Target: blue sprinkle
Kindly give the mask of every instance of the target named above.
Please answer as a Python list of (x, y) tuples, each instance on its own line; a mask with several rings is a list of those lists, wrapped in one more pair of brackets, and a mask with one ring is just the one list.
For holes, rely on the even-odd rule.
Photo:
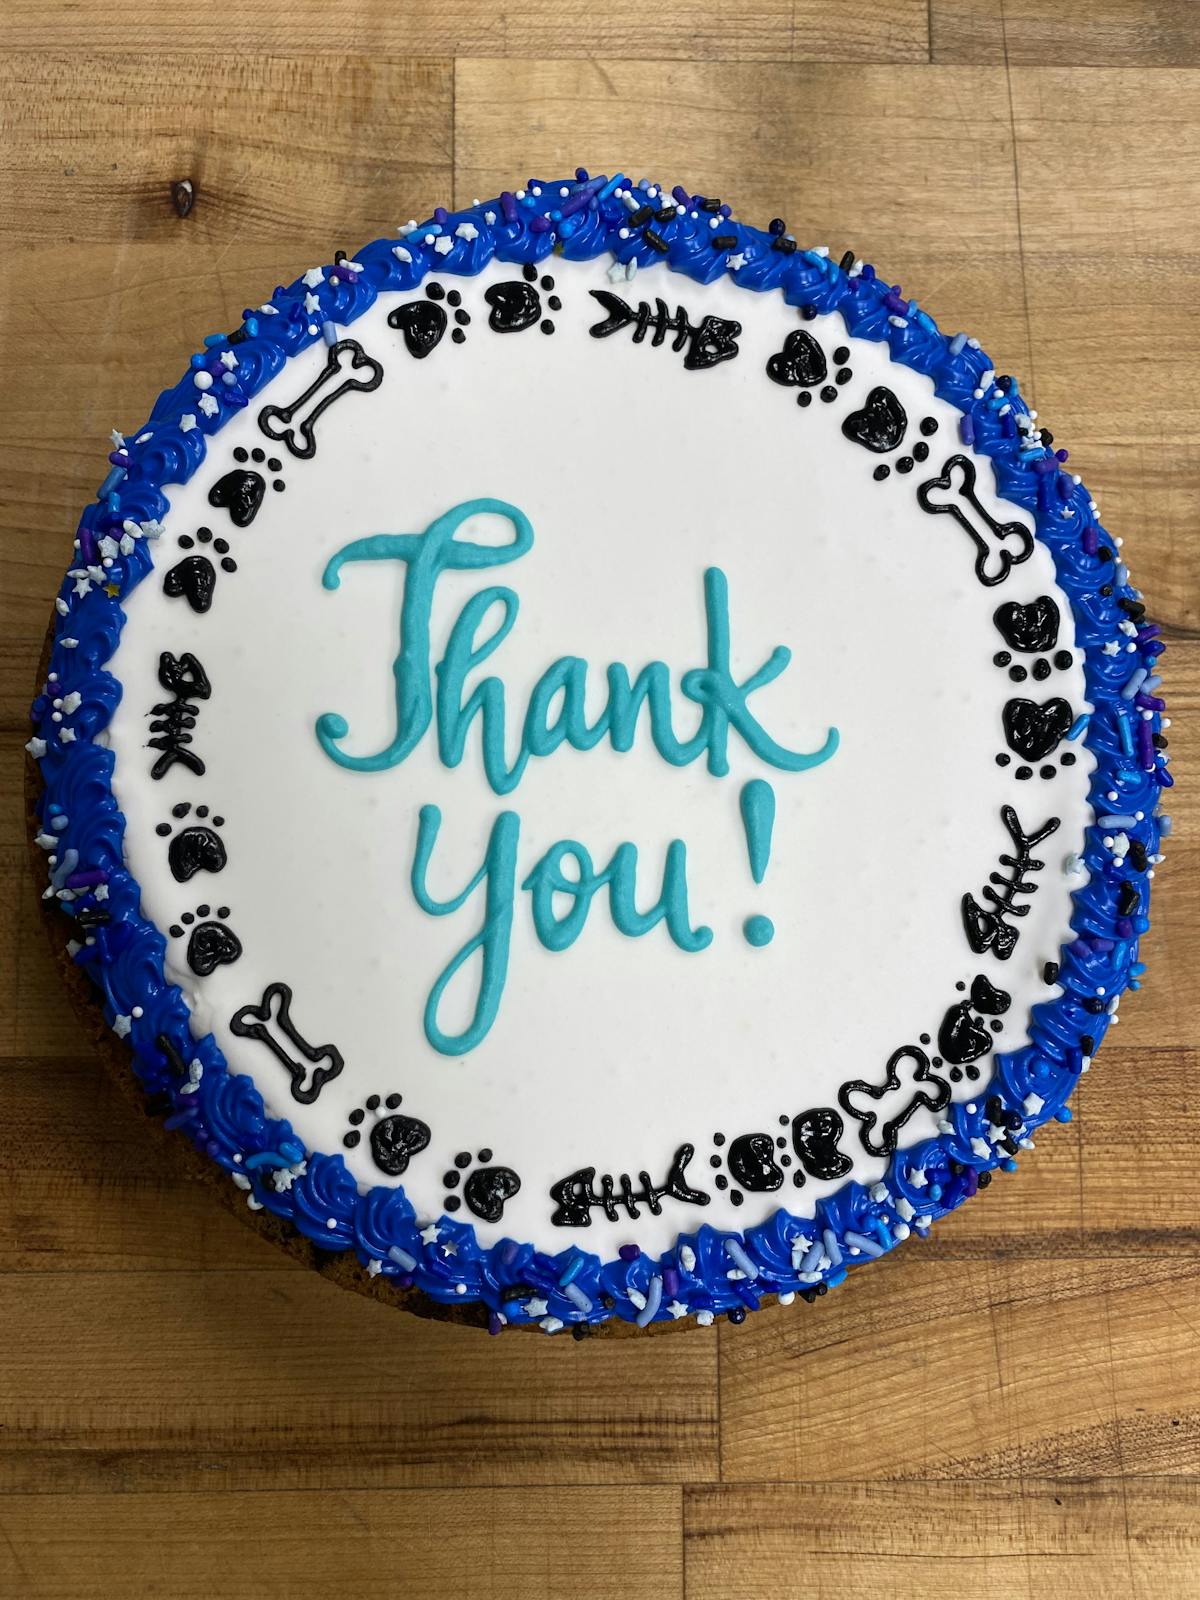
[(832, 1288), (837, 1286), (845, 1281), (847, 1274), (844, 1268), (836, 1273), (829, 1276), (826, 1281), (828, 1287)]
[(593, 1303), (580, 1287), (572, 1281), (560, 1286), (565, 1297), (571, 1301), (584, 1316), (591, 1312)]
[(273, 1151), (262, 1151), (248, 1156), (242, 1164), (246, 1170), (254, 1170), (263, 1166), (270, 1166), (280, 1168), (289, 1167), (292, 1163), (282, 1153)]
[(1102, 828), (1109, 829), (1124, 829), (1136, 826), (1137, 820), (1132, 814), (1107, 814), (1097, 819), (1097, 825)]
[(337, 331), (333, 322), (327, 319), (322, 325), (322, 333), (325, 343), (331, 347), (335, 345), (337, 341)]
[(1068, 741), (1073, 741), (1081, 736), (1086, 730), (1090, 721), (1090, 714), (1082, 713), (1075, 720), (1068, 731), (1067, 736)]
[(1134, 747), (1132, 731), (1129, 725), (1128, 720), (1122, 709), (1118, 707), (1116, 711), (1116, 723), (1119, 740), (1123, 754), (1132, 758), (1134, 754)]
[(561, 1275), (558, 1280), (559, 1287), (564, 1289), (573, 1282), (583, 1268), (586, 1262), (586, 1257), (580, 1253), (576, 1253)]
[(280, 1142), (279, 1149), (281, 1154), (285, 1155), (292, 1164), (296, 1163), (303, 1159), (305, 1154), (304, 1146), (299, 1141), (293, 1140), (286, 1140)]
[(1114, 582), (1117, 587), (1125, 587), (1129, 581), (1129, 569), (1123, 564), (1118, 564), (1114, 571)]
[(837, 1238), (832, 1229), (827, 1228), (823, 1231), (822, 1240), (825, 1253), (828, 1257), (833, 1268), (841, 1266), (843, 1258)]
[(1132, 673), (1120, 690), (1122, 698), (1128, 701), (1132, 700), (1137, 693), (1142, 683), (1148, 675), (1148, 670), (1144, 667), (1138, 667)]
[[(219, 332), (205, 336), (203, 343), (208, 348), (222, 345), (227, 342), (227, 336), (223, 333)], [(196, 358), (192, 358), (194, 363)]]
[(802, 1275), (816, 1274), (820, 1268), (820, 1263), (824, 1249), (823, 1242), (814, 1243), (801, 1261), (799, 1270)]
[(937, 1183), (929, 1185), (929, 1195), (930, 1199), (936, 1202), (942, 1198), (943, 1192), (942, 1186)]
[(975, 443), (975, 432), (973, 420), (969, 414), (964, 413), (960, 421), (960, 435), (963, 444), (969, 447)]
[(1069, 1107), (1064, 1105), (1055, 1113), (1055, 1117), (1058, 1122), (1064, 1124), (1068, 1123), (1073, 1119), (1073, 1115)]
[(597, 199), (602, 201), (610, 196), (625, 180), (623, 174), (618, 173), (613, 177), (599, 191)]
[(857, 1232), (847, 1231), (844, 1235), (844, 1241), (849, 1247), (856, 1248), (867, 1257), (878, 1258), (885, 1253), (884, 1248), (876, 1242)]
[(1160, 832), (1163, 837), (1171, 836), (1173, 827), (1173, 822), (1170, 814), (1162, 814), (1158, 819)]
[(257, 336), (259, 329), (258, 319), (252, 318), (246, 318), (244, 324), (246, 333), (252, 337)]
[(105, 499), (123, 480), (126, 476), (126, 469), (119, 466), (113, 466), (102, 482), (97, 492), (97, 499)]
[(724, 1243), (725, 1252), (740, 1270), (744, 1273), (746, 1278), (752, 1281), (759, 1277), (759, 1269), (748, 1255), (742, 1245), (734, 1239), (727, 1238)]
[(412, 1272), (418, 1267), (418, 1259), (398, 1246), (393, 1246), (388, 1249), (387, 1254), (389, 1258), (406, 1272)]
[(662, 1294), (662, 1276), (655, 1275), (650, 1281), (648, 1288), (645, 1306), (638, 1312), (635, 1319), (636, 1325), (643, 1328), (649, 1324), (657, 1314), (661, 1304)]
[(949, 347), (949, 352), (951, 356), (958, 356), (966, 346), (967, 340), (965, 333), (959, 332), (951, 339)]

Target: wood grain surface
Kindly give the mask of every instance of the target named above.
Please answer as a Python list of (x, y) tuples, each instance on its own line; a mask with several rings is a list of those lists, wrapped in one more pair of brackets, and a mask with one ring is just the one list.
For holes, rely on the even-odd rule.
[[(919, 1597), (933, 1594), (1178, 1600), (1200, 1594), (1200, 1228), (1194, 1177), (1200, 1065), (1200, 273), (1200, 8), (1188, 0), (598, 0), (339, 0), (49, 0), (7, 11), (0, 39), (0, 1481), (0, 1597), (451, 1596)], [(230, 325), (277, 282), (432, 207), (582, 164), (700, 182), (754, 221), (784, 214), (800, 236), (872, 258), (947, 325), (976, 331), (1073, 453), (1168, 638), (1176, 835), (1156, 886), (1149, 977), (1080, 1090), (1072, 1123), (1045, 1131), (1019, 1173), (816, 1305), (773, 1310), (709, 1333), (581, 1345), (424, 1324), (344, 1293), (238, 1226), (178, 1169), (112, 1087), (62, 997), (23, 850), (21, 750), (40, 644), (79, 508), (101, 477), (109, 427), (136, 425), (209, 328)], [(195, 184), (192, 214), (175, 214), (171, 183)]]

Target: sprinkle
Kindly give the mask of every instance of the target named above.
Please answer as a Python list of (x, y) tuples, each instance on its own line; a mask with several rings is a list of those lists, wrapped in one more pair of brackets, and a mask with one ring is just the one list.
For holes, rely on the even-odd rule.
[(651, 1278), (645, 1302), (635, 1319), (637, 1326), (644, 1328), (654, 1319), (660, 1308), (662, 1297), (662, 1280), (661, 1276), (656, 1275)]
[(753, 1281), (759, 1277), (759, 1269), (749, 1256), (741, 1243), (734, 1239), (728, 1237), (724, 1242), (724, 1248), (726, 1253), (748, 1280)]
[(1082, 713), (1075, 719), (1066, 735), (1068, 741), (1073, 741), (1081, 736), (1086, 730), (1090, 721), (1090, 714)]
[(453, 239), (448, 236), (443, 236), (436, 239), (434, 243), (434, 251), (444, 256), (449, 254), (453, 247)]
[(697, 1324), (706, 1327), (713, 1325), (714, 1315), (712, 1310), (704, 1309), (697, 1312), (696, 1317)]
[(1132, 700), (1137, 693), (1142, 683), (1148, 677), (1148, 670), (1144, 667), (1138, 667), (1130, 676), (1122, 687), (1120, 692), (1123, 699)]
[(1135, 827), (1138, 819), (1133, 814), (1108, 814), (1097, 818), (1097, 825), (1106, 829), (1123, 829)]
[(560, 1286), (565, 1297), (569, 1299), (584, 1316), (591, 1312), (593, 1303), (578, 1284), (570, 1281)]
[(822, 1235), (822, 1241), (825, 1253), (828, 1257), (831, 1267), (836, 1268), (840, 1266), (843, 1258), (836, 1236), (831, 1228), (826, 1228)]
[(331, 347), (335, 345), (338, 337), (335, 325), (332, 321), (326, 320), (322, 325), (322, 336), (327, 346)]
[(321, 284), (326, 279), (323, 270), (319, 267), (314, 267), (303, 274), (302, 281), (306, 287), (314, 288)]
[[(554, 1334), (558, 1332), (563, 1328), (564, 1324), (562, 1320), (553, 1316), (547, 1316), (540, 1321), (539, 1325), (542, 1331), (547, 1334)], [(461, 1287), (465, 1288), (465, 1284)]]
[(844, 1240), (847, 1245), (870, 1257), (877, 1258), (885, 1253), (884, 1248), (876, 1242), (857, 1232), (847, 1231), (844, 1236)]
[(678, 1255), (680, 1265), (686, 1273), (693, 1273), (696, 1265), (696, 1256), (694, 1250), (689, 1246), (685, 1244), (679, 1246)]
[(458, 225), (455, 231), (456, 236), (470, 242), (478, 238), (478, 230), (476, 226), (469, 221), (464, 221)]

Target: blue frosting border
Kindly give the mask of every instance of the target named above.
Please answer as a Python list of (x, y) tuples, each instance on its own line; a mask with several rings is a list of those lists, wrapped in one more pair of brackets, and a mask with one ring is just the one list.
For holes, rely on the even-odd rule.
[[(579, 172), (568, 182), (541, 182), (452, 214), (439, 208), (429, 221), (276, 291), (230, 335), (213, 334), (131, 443), (115, 436), (110, 472), (80, 521), (76, 561), (62, 585), (48, 682), (31, 707), (43, 787), (38, 812), (53, 896), (80, 930), (68, 949), (99, 987), (107, 1022), (132, 1045), (134, 1072), (165, 1117), (246, 1189), (248, 1204), (285, 1218), (324, 1251), (354, 1250), (363, 1268), (446, 1303), (486, 1304), (491, 1329), (537, 1321), (548, 1333), (618, 1317), (644, 1325), (684, 1314), (739, 1321), (767, 1295), (812, 1297), (961, 1204), (993, 1169), (1015, 1167), (998, 1134), (1019, 1145), (1046, 1119), (1069, 1120), (1068, 1099), (1127, 987), (1139, 987), (1138, 939), (1148, 925), (1149, 871), (1171, 820), (1159, 813), (1160, 790), (1172, 782), (1158, 736), (1163, 702), (1139, 689), (1163, 650), (1158, 630), (1120, 605), (1140, 599), (1088, 493), (1040, 437), (1012, 379), (997, 380), (977, 341), (943, 335), (926, 312), (864, 264), (797, 247), (779, 222), (763, 233), (695, 194)], [(411, 290), (429, 273), (475, 275), (491, 260), (537, 263), (556, 252), (575, 260), (609, 253), (629, 271), (664, 266), (702, 283), (726, 275), (746, 290), (780, 289), (789, 305), (842, 314), (853, 335), (887, 343), (893, 359), (931, 377), (938, 395), (961, 411), (961, 440), (993, 461), (1000, 493), (1032, 514), (1073, 610), (1093, 711), (1082, 738), (1097, 760), (1090, 796), (1095, 816), (1080, 852), (1091, 878), (1074, 893), (1073, 940), (1061, 951), (1060, 995), (1033, 1008), (1028, 1047), (995, 1057), (994, 1078), (972, 1101), (950, 1105), (937, 1137), (895, 1153), (884, 1180), (869, 1189), (850, 1181), (804, 1220), (783, 1210), (743, 1234), (701, 1226), (656, 1260), (629, 1246), (608, 1263), (572, 1243), (552, 1257), (512, 1240), (482, 1249), (471, 1226), (442, 1215), (430, 1239), (401, 1188), (375, 1187), (362, 1195), (339, 1155), (306, 1154), (288, 1123), (268, 1117), (250, 1077), (230, 1072), (211, 1035), (193, 1041), (183, 994), (163, 976), (164, 936), (140, 914), (139, 889), (122, 861), (123, 819), (110, 786), (114, 757), (98, 740), (117, 706), (122, 686), (106, 669), (125, 619), (120, 599), (152, 570), (150, 545), (169, 506), (161, 486), (187, 480), (204, 461), (208, 439), (298, 352), (321, 338), (324, 323), (350, 324), (384, 291)], [(672, 204), (673, 217), (635, 226), (632, 212)], [(998, 1099), (1010, 1127), (998, 1130), (986, 1108)]]

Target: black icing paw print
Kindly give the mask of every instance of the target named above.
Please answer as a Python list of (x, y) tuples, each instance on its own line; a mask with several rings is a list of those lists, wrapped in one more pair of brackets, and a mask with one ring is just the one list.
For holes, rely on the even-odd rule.
[[(1059, 769), (1045, 759), (1054, 753), (1073, 725), (1074, 716), (1070, 703), (1057, 696), (1041, 702), (1017, 696), (1007, 702), (1002, 713), (1002, 723), (1009, 750), (1023, 761), (1014, 770), (1013, 777), (1025, 781), (1033, 776), (1033, 764), (1040, 763), (1039, 774), (1043, 779), (1052, 779)], [(1059, 757), (1060, 764), (1069, 767), (1076, 761), (1075, 753), (1068, 750)], [(1011, 764), (1012, 756), (1002, 751), (995, 759), (1003, 768)], [(1069, 653), (1060, 652), (1067, 660), (1070, 665)]]
[(502, 1219), (505, 1204), (520, 1191), (521, 1183), (518, 1174), (509, 1167), (491, 1165), (493, 1154), (489, 1147), (478, 1150), (476, 1159), (482, 1164), (471, 1171), (472, 1157), (468, 1151), (461, 1151), (454, 1157), (454, 1167), (444, 1173), (443, 1182), (447, 1190), (456, 1191), (462, 1184), (462, 1195), (452, 1192), (445, 1195), (443, 1204), (446, 1212), (452, 1214), (460, 1209), (464, 1199), (469, 1211), (479, 1219), (496, 1224)]
[[(164, 574), (163, 591), (167, 597), (183, 597), (195, 613), (206, 613), (211, 607), (217, 579), (217, 570), (207, 553), (187, 554)], [(228, 573), (235, 573), (238, 565), (229, 554), (229, 544), (222, 538), (215, 538), (210, 528), (203, 526), (198, 528), (194, 537), (186, 534), (179, 537), (177, 543), (180, 550), (193, 551), (197, 545), (218, 554), (220, 569)]]
[(230, 914), (230, 907), (222, 905), (216, 908), (215, 917), (209, 904), (199, 904), (193, 912), (184, 912), (177, 923), (170, 926), (168, 932), (172, 938), (182, 938), (186, 930), (190, 929), (186, 951), (186, 959), (192, 972), (203, 977), (210, 975), (217, 967), (235, 962), (242, 955), (242, 944), (225, 922)]
[(837, 398), (839, 386), (849, 382), (854, 375), (848, 364), (850, 353), (847, 346), (839, 346), (832, 351), (832, 360), (835, 368), (834, 383), (827, 383), (829, 369), (824, 350), (814, 336), (807, 329), (797, 329), (788, 334), (782, 350), (769, 358), (766, 367), (767, 374), (776, 384), (801, 387), (796, 402), (802, 407), (810, 406), (812, 398), (811, 390), (820, 386), (820, 399), (829, 404)]
[[(1060, 622), (1059, 608), (1051, 596), (1042, 595), (1027, 604), (1009, 602), (998, 607), (993, 616), (994, 623), (1010, 649), (996, 652), (992, 660), (997, 667), (1007, 668), (1011, 682), (1021, 683), (1030, 678), (1037, 682), (1045, 682), (1055, 670), (1067, 670), (1073, 663), (1073, 655), (1068, 649), (1055, 650)], [(1013, 662), (1013, 652), (1037, 655), (1029, 666)], [(1074, 756), (1066, 764), (1073, 764)]]
[(561, 301), (555, 293), (555, 279), (548, 275), (539, 276), (537, 266), (525, 264), (522, 280), (504, 281), (490, 285), (484, 292), (484, 298), (490, 309), (487, 325), (495, 332), (508, 333), (523, 331), (538, 323), (544, 334), (551, 334), (556, 330), (552, 318), (544, 317), (540, 290), (547, 293), (546, 309), (553, 312), (561, 309)]
[[(965, 1074), (970, 1081), (978, 1080), (980, 1069), (972, 1064), (991, 1051), (995, 1043), (993, 1035), (1002, 1031), (1003, 1025), (998, 1019), (1011, 1007), (1011, 997), (1008, 992), (992, 985), (985, 975), (979, 973), (972, 981), (968, 997), (948, 1008), (939, 1027), (937, 1039), (938, 1055), (932, 1058), (932, 1067), (949, 1066), (949, 1076), (953, 1082), (960, 1082)], [(959, 991), (966, 991), (966, 984), (961, 982), (956, 985)], [(921, 1035), (921, 1043), (931, 1043), (928, 1035)], [(985, 1025), (981, 1018), (991, 1018)]]
[(441, 342), (452, 320), (454, 324), (451, 334), (452, 343), (462, 344), (466, 339), (465, 329), (471, 324), (470, 314), (462, 307), (462, 296), (457, 289), (446, 290), (439, 281), (431, 281), (425, 286), (423, 299), (410, 300), (389, 314), (388, 324), (402, 333), (406, 350), (415, 359), (424, 360)]
[[(267, 482), (262, 472), (240, 465), (221, 476), (209, 491), (208, 502), (215, 508), (227, 510), (234, 525), (240, 529), (252, 524), (262, 504), (266, 492)], [(234, 460), (239, 463), (250, 461), (274, 474), (282, 471), (282, 462), (274, 456), (268, 457), (260, 447), (250, 451), (238, 446), (233, 452)], [(271, 482), (272, 490), (282, 492), (286, 486), (282, 478), (274, 477)]]
[(427, 1147), (431, 1136), (430, 1129), (423, 1121), (398, 1112), (403, 1096), (394, 1092), (384, 1100), (377, 1094), (370, 1095), (364, 1103), (364, 1108), (352, 1111), (349, 1116), (349, 1128), (341, 1140), (346, 1149), (355, 1149), (361, 1142), (363, 1125), (368, 1114), (374, 1119), (367, 1132), (373, 1160), (378, 1168), (388, 1176), (400, 1176), (406, 1171), (411, 1159)]
[(785, 1153), (787, 1142), (784, 1137), (761, 1132), (739, 1135), (727, 1143), (725, 1134), (713, 1134), (713, 1143), (721, 1153), (710, 1156), (710, 1164), (714, 1169), (727, 1168), (729, 1177), (720, 1171), (713, 1181), (718, 1190), (728, 1190), (731, 1178), (736, 1187), (730, 1194), (731, 1204), (743, 1204), (742, 1190), (753, 1193), (768, 1193), (779, 1189), (784, 1181), (784, 1168), (792, 1165), (792, 1157)]
[(191, 815), (197, 820), (179, 829), (171, 821), (156, 825), (156, 833), (161, 837), (171, 837), (168, 849), (168, 865), (176, 882), (187, 882), (199, 872), (219, 873), (228, 864), (224, 843), (216, 830), (224, 825), (224, 817), (217, 815), (212, 817), (206, 804), (193, 807), (190, 803), (182, 802), (172, 808), (172, 817), (177, 824)]

